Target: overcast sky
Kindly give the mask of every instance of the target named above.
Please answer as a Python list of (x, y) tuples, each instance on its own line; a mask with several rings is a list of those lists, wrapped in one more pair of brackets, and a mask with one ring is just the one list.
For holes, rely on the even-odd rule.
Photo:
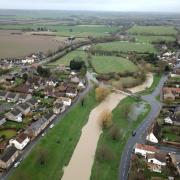
[(180, 0), (0, 0), (0, 8), (7, 9), (42, 9), (63, 10), (93, 10), (112, 11), (151, 11), (172, 12), (180, 12)]

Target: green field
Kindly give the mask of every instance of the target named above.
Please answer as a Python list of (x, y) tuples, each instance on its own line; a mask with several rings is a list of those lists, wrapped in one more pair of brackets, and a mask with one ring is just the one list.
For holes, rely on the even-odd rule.
[(121, 156), (123, 149), (126, 144), (127, 141), (133, 130), (134, 129), (142, 122), (149, 112), (151, 107), (147, 104), (146, 104), (144, 112), (139, 114), (138, 118), (130, 123), (126, 118), (124, 118), (123, 112), (125, 107), (128, 105), (132, 105), (138, 103), (138, 101), (131, 97), (128, 97), (121, 101), (121, 102), (113, 111), (113, 122), (115, 126), (119, 128), (121, 133), (120, 134), (120, 138), (117, 140), (112, 140), (112, 139), (109, 135), (109, 129), (105, 129), (100, 137), (97, 148), (103, 145), (106, 145), (111, 151), (113, 155), (113, 159), (111, 160), (105, 160), (99, 161), (96, 157), (95, 159), (91, 173), (91, 180), (116, 180), (118, 179), (119, 171), (119, 165)]
[(71, 60), (72, 60), (77, 57), (81, 57), (86, 63), (87, 56), (86, 58), (86, 53), (83, 51), (77, 50), (79, 51), (73, 51), (69, 53), (63, 57), (47, 65), (54, 65), (52, 66), (63, 64), (67, 66), (69, 66)]
[[(50, 179), (54, 180), (58, 180), (62, 177), (63, 173), (63, 167), (68, 164), (73, 152), (81, 134), (81, 130), (85, 123), (87, 122), (90, 112), (97, 103), (95, 99), (95, 93), (93, 89), (86, 97), (84, 103), (84, 107), (81, 106), (81, 103), (78, 104), (69, 112), (65, 116), (57, 125), (46, 134), (44, 138), (40, 140), (40, 142), (36, 145), (28, 156), (13, 173), (9, 179), (12, 180), (26, 179), (31, 180), (50, 180)], [(39, 152), (46, 151), (45, 162), (43, 165), (38, 161), (39, 157)]]
[(123, 73), (128, 71), (129, 72), (136, 72), (137, 70), (137, 69), (136, 65), (132, 63), (132, 62), (127, 59), (119, 57), (109, 56), (93, 56), (91, 60), (91, 65), (92, 63), (93, 68), (97, 73), (102, 74), (106, 74), (114, 72), (119, 72)]
[(115, 32), (121, 29), (121, 27), (117, 27), (101, 26), (89, 26), (91, 25), (83, 26), (74, 26), (56, 25), (40, 25), (34, 24), (30, 25), (26, 24), (24, 25), (0, 25), (0, 29), (2, 29), (7, 30), (5, 29), (12, 30), (21, 30), (29, 28), (33, 29), (36, 31), (38, 27), (42, 27), (48, 29), (52, 31), (57, 31), (56, 34), (60, 36), (73, 36), (80, 37), (97, 36), (103, 36), (109, 34), (107, 33)]
[(126, 53), (130, 52), (145, 53), (152, 53), (156, 52), (156, 51), (152, 44), (148, 43), (145, 44), (141, 43), (125, 42), (120, 41), (116, 41), (116, 42), (105, 43), (101, 43), (94, 46), (94, 49), (106, 51), (110, 51)]
[(173, 26), (135, 26), (137, 25), (134, 26), (127, 31), (132, 34), (147, 35), (176, 35), (177, 33), (177, 32)]
[(135, 37), (136, 41), (141, 43), (145, 43), (160, 42), (161, 41), (172, 42), (176, 40), (175, 37), (171, 36), (149, 36), (137, 35), (132, 36)]

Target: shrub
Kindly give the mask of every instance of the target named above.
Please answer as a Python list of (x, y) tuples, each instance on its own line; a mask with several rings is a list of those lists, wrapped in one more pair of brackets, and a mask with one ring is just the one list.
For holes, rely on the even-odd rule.
[(110, 90), (104, 87), (99, 87), (97, 88), (96, 89), (96, 100), (99, 102), (103, 101), (109, 94), (110, 92)]
[(114, 156), (110, 148), (105, 145), (101, 145), (97, 150), (96, 155), (97, 160), (100, 161), (110, 161), (114, 159)]
[(113, 139), (111, 140), (119, 140), (120, 136), (120, 131), (118, 127), (114, 125), (110, 128), (109, 132), (109, 136)]
[(100, 117), (100, 126), (103, 128), (107, 128), (111, 126), (112, 124), (112, 113), (106, 110), (107, 111), (102, 112), (101, 116)]

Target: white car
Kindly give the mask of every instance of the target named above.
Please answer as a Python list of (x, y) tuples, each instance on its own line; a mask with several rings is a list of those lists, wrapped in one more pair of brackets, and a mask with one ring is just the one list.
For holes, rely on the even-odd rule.
[(42, 136), (43, 138), (45, 135), (45, 133), (43, 133)]
[(17, 161), (14, 165), (15, 168), (19, 166), (18, 165), (20, 164), (20, 161)]
[(50, 128), (53, 128), (54, 126), (54, 124), (52, 124), (51, 123)]

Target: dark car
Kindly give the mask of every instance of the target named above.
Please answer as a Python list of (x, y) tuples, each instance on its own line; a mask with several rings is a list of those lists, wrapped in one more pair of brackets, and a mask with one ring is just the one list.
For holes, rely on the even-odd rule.
[(132, 136), (135, 136), (136, 135), (136, 131), (132, 131)]

